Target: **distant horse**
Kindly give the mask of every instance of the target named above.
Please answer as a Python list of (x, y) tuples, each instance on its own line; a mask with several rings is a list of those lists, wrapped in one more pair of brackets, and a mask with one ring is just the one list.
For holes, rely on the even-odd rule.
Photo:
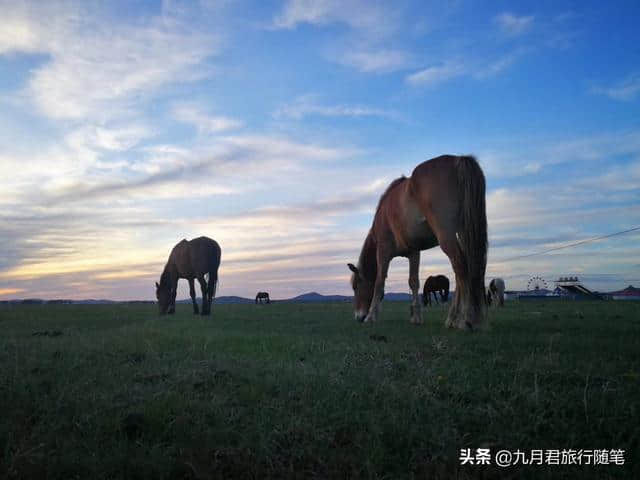
[[(218, 278), (218, 270), (221, 258), (221, 249), (217, 242), (204, 236), (188, 241), (184, 239), (173, 247), (159, 283), (156, 282), (156, 294), (161, 315), (167, 313), (171, 314), (175, 313), (175, 302), (177, 290), (178, 278), (188, 279), (194, 314), (199, 314), (194, 285), (194, 279), (197, 279), (201, 287), (202, 295), (202, 315), (210, 315), (211, 307), (215, 295)], [(204, 278), (208, 274), (208, 280)]]
[(256, 304), (260, 303), (262, 304), (264, 299), (266, 304), (270, 304), (270, 300), (269, 293), (267, 292), (258, 292), (255, 298), (255, 302)]
[(437, 294), (439, 293), (441, 297), (441, 300), (444, 304), (448, 299), (449, 293), (449, 279), (443, 275), (439, 275), (435, 276), (429, 276), (425, 282), (423, 293), (423, 306), (431, 305), (431, 295), (432, 293), (436, 303), (438, 303)]
[(391, 258), (402, 256), (409, 258), (409, 285), (412, 291), (411, 323), (422, 323), (418, 276), (420, 251), (439, 246), (450, 259), (456, 278), (456, 294), (449, 310), (446, 326), (469, 329), (482, 323), (486, 315), (484, 279), (487, 255), (487, 227), (485, 197), (485, 177), (474, 157), (445, 155), (424, 162), (415, 168), (410, 178), (401, 177), (392, 182), (379, 200), (372, 226), (364, 242), (357, 266), (347, 264), (353, 273), (351, 280), (354, 296), (355, 317), (358, 321), (373, 322), (377, 320), (379, 306), (384, 294), (384, 286)]
[(504, 300), (505, 284), (502, 278), (495, 278), (490, 281), (489, 286), (487, 290), (487, 304), (489, 305), (494, 304), (498, 306), (504, 307)]

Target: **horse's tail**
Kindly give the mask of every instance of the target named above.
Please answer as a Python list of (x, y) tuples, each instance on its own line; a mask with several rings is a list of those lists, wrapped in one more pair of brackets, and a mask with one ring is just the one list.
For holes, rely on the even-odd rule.
[(218, 285), (218, 270), (220, 265), (221, 259), (221, 250), (219, 246), (216, 241), (216, 249), (215, 254), (210, 264), (209, 271), (209, 290), (211, 293), (211, 302), (212, 304), (215, 298)]
[(447, 281), (444, 289), (443, 302), (447, 302), (449, 297), (450, 289), (449, 282)]
[(468, 290), (473, 310), (473, 317), (481, 321), (486, 317), (486, 308), (484, 298), (485, 293), (484, 280), (486, 268), (488, 243), (485, 194), (486, 188), (485, 178), (481, 168), (473, 156), (463, 156), (458, 158), (457, 168), (458, 178), (458, 193), (461, 200), (459, 210), (460, 229), (458, 231), (458, 238), (464, 259), (469, 286)]

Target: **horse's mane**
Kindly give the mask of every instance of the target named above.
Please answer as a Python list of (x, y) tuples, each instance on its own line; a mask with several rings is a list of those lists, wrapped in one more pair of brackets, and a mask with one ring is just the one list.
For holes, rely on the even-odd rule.
[(170, 274), (169, 269), (167, 264), (161, 275), (160, 282), (160, 286), (162, 287), (169, 286), (170, 284)]
[(361, 274), (366, 278), (370, 280), (375, 279), (377, 270), (376, 253), (376, 243), (372, 231), (370, 230), (366, 238), (361, 251), (358, 263), (358, 265), (361, 270)]
[(392, 181), (380, 198), (376, 209), (376, 217), (380, 209), (383, 202), (392, 190), (401, 183), (405, 181), (408, 178), (403, 175), (402, 176)]

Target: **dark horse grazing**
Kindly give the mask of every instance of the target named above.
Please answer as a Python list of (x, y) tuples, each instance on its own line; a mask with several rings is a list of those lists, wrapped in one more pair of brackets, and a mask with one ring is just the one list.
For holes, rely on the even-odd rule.
[(256, 304), (261, 303), (263, 303), (263, 299), (267, 305), (270, 303), (270, 298), (268, 292), (258, 292), (255, 298), (255, 302)]
[(353, 273), (351, 281), (354, 292), (355, 317), (359, 321), (372, 322), (377, 320), (379, 306), (384, 294), (384, 285), (390, 262), (396, 256), (408, 257), (410, 263), (409, 284), (412, 291), (411, 323), (422, 323), (418, 276), (420, 252), (438, 245), (450, 259), (456, 278), (456, 294), (449, 310), (446, 325), (450, 327), (471, 328), (482, 323), (486, 315), (484, 279), (487, 255), (487, 226), (485, 202), (485, 177), (474, 157), (445, 155), (423, 162), (415, 168), (410, 178), (401, 177), (391, 183), (380, 199), (371, 228), (364, 242), (357, 266), (347, 264)]
[[(194, 285), (194, 279), (197, 279), (200, 284), (202, 292), (202, 315), (210, 315), (212, 302), (215, 294), (218, 278), (218, 270), (221, 258), (221, 250), (217, 242), (204, 236), (188, 241), (184, 239), (173, 247), (159, 283), (156, 282), (156, 294), (161, 315), (167, 313), (171, 314), (175, 313), (175, 302), (177, 290), (178, 278), (188, 279), (194, 314), (199, 314)], [(208, 281), (204, 278), (208, 274)]]
[(436, 303), (438, 303), (437, 294), (439, 293), (443, 303), (448, 300), (449, 292), (449, 279), (443, 275), (438, 275), (434, 276), (429, 276), (425, 282), (423, 293), (423, 305), (431, 305), (431, 296), (432, 292)]

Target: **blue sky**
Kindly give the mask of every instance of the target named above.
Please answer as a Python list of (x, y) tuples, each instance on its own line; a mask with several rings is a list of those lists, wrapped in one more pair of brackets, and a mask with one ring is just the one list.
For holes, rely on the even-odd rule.
[[(476, 155), (486, 173), (490, 243), (488, 277), (502, 276), (510, 289), (524, 288), (530, 276), (579, 275), (590, 288), (606, 291), (640, 283), (639, 232), (535, 257), (515, 257), (640, 225), (640, 7), (636, 2), (434, 2), (316, 1), (12, 2), (0, 0), (0, 220), (0, 297), (153, 299), (153, 286), (174, 243), (204, 234), (218, 240), (223, 250), (220, 294), (251, 296), (263, 289), (280, 298), (314, 290), (324, 293), (349, 293), (347, 262), (356, 260), (378, 199), (388, 183), (422, 161), (444, 153)], [(436, 248), (422, 254), (421, 275), (452, 272), (445, 256)], [(405, 258), (392, 263), (387, 291), (406, 291), (408, 266)]]

